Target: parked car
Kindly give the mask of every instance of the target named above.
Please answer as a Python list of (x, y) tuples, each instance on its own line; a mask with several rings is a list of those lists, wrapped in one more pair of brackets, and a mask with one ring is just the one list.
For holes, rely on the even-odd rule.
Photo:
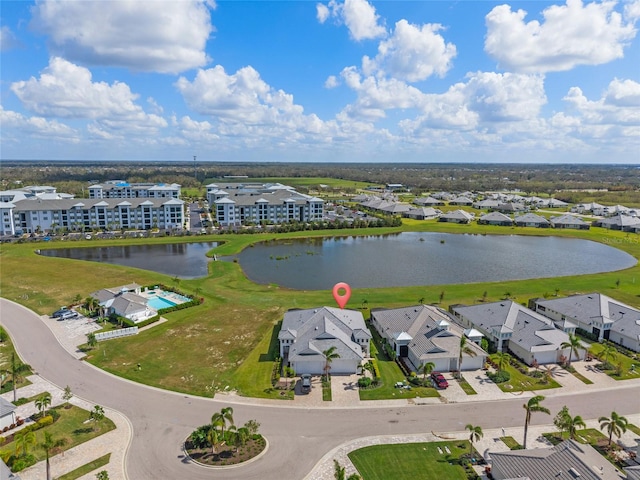
[(52, 315), (53, 318), (57, 318), (62, 316), (65, 313), (69, 311), (67, 307), (65, 306), (64, 306), (59, 309), (60, 310), (55, 311)]
[(448, 387), (448, 383), (442, 373), (436, 372), (432, 372), (431, 374), (431, 378), (435, 386), (440, 389), (445, 389)]
[(72, 310), (66, 310), (65, 312), (61, 314), (58, 318), (58, 320), (65, 320), (75, 318), (79, 316), (80, 315), (76, 312)]
[(301, 380), (302, 392), (305, 393), (309, 393), (311, 389), (311, 375), (309, 374), (304, 374), (302, 375), (301, 376)]

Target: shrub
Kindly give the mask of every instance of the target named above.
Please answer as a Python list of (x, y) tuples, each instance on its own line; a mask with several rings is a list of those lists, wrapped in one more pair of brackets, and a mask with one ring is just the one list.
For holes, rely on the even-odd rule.
[(56, 409), (52, 409), (47, 413), (53, 418), (53, 422), (55, 422), (60, 418), (60, 414), (58, 410)]
[(362, 377), (358, 379), (358, 386), (361, 388), (366, 388), (370, 386), (372, 382), (372, 380), (368, 377)]
[(377, 379), (381, 377), (378, 364), (377, 359), (371, 359), (370, 362), (371, 362), (374, 378)]
[[(16, 458), (12, 457), (10, 460), (10, 468), (11, 468), (13, 472), (18, 472), (23, 470), (31, 466), (36, 464), (36, 460), (35, 455), (29, 454), (24, 456)], [(11, 462), (11, 459), (13, 459), (13, 462)]]
[(507, 382), (510, 380), (510, 375), (508, 371), (504, 370), (496, 373), (494, 373), (489, 371), (488, 370), (487, 375), (493, 382), (497, 384)]
[(47, 415), (47, 416), (40, 418), (36, 423), (38, 429), (53, 424), (54, 420), (52, 416), (51, 415)]

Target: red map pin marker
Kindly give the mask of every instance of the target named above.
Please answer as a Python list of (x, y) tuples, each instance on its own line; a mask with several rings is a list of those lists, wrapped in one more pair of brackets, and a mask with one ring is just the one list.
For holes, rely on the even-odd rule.
[[(333, 288), (333, 296), (339, 307), (343, 309), (349, 300), (351, 295), (351, 288), (347, 283), (341, 282), (336, 284)], [(344, 293), (341, 295), (339, 290), (344, 290)]]

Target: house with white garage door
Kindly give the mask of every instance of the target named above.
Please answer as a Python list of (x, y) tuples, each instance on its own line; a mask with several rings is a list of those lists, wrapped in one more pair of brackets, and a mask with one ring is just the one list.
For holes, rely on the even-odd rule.
[(393, 309), (374, 309), (371, 313), (371, 323), (401, 359), (407, 360), (414, 371), (418, 371), (421, 365), (431, 362), (435, 365), (435, 371), (476, 370), (482, 368), (488, 354), (473, 341), (480, 341), (477, 337), (467, 342), (465, 347), (472, 350), (472, 354), (463, 352), (462, 365), (459, 366), (461, 338), (464, 334), (462, 330), (456, 326), (446, 312), (434, 306), (426, 305), (415, 306)]
[(315, 309), (291, 310), (285, 313), (278, 337), (280, 348), (280, 355), (283, 360), (283, 364), (292, 367), (298, 375), (305, 374), (319, 375), (324, 373), (326, 362), (325, 352), (333, 347), (338, 357), (332, 360), (330, 366), (330, 374), (353, 374), (357, 373), (362, 362), (369, 356), (371, 335), (365, 323), (362, 313), (358, 311), (328, 307), (320, 307)]
[[(560, 362), (562, 356), (569, 358), (570, 350), (562, 347), (562, 344), (569, 341), (569, 334), (555, 326), (553, 321), (511, 300), (505, 300), (498, 302), (486, 303), (470, 306), (457, 305), (450, 308), (455, 318), (466, 327), (472, 327), (483, 333), (495, 346), (498, 351), (508, 351), (528, 365), (533, 365), (535, 361), (540, 365)], [(583, 358), (585, 351), (581, 349), (579, 357)]]

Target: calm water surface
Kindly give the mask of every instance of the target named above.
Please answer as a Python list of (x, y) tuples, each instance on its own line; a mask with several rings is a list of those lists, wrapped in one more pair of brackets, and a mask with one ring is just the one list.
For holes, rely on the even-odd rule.
[(295, 289), (329, 289), (342, 280), (357, 288), (450, 284), (549, 277), (596, 273), (623, 269), (636, 265), (636, 259), (623, 251), (593, 241), (549, 236), (544, 237), (429, 233), (421, 232), (404, 232), (399, 234), (361, 237), (341, 237), (264, 242), (246, 249), (237, 256), (245, 273), (252, 281), (263, 284), (272, 283)]
[(80, 248), (69, 248), (46, 250), (41, 250), (41, 254), (47, 256), (67, 258), (108, 263), (144, 269), (182, 278), (192, 278), (203, 277), (208, 274), (208, 263), (210, 259), (206, 257), (206, 253), (217, 246), (218, 242), (199, 242), (197, 243), (188, 243), (153, 245), (138, 245)]

